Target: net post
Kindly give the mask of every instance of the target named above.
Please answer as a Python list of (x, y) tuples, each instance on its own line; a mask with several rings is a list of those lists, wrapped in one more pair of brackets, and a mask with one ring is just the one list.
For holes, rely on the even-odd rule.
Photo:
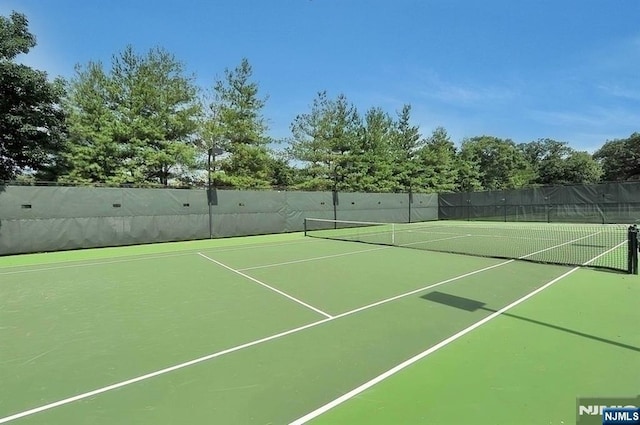
[(306, 238), (307, 234), (307, 218), (304, 218), (303, 223), (304, 235)]
[(638, 233), (639, 231), (636, 225), (631, 225), (628, 229), (628, 273), (631, 274), (638, 275)]

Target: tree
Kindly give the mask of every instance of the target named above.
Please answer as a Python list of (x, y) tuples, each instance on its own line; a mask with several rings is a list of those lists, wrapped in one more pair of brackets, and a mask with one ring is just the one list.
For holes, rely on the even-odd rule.
[(534, 178), (532, 183), (545, 185), (564, 184), (577, 184), (594, 183), (599, 180), (601, 173), (600, 167), (588, 153), (576, 151), (565, 142), (561, 142), (550, 139), (541, 139), (518, 146), (534, 173)]
[(297, 169), (291, 166), (289, 163), (286, 152), (276, 152), (271, 155), (271, 163), (269, 167), (270, 171), (271, 185), (275, 187), (290, 187), (297, 183), (298, 175)]
[[(505, 140), (489, 136), (481, 136), (464, 140), (460, 150), (461, 157), (465, 162), (477, 165), (478, 178), (484, 190), (496, 190), (516, 188), (520, 188), (528, 184), (534, 176), (532, 171), (526, 162), (523, 154), (516, 146), (514, 142), (508, 139)], [(469, 182), (461, 181), (463, 186), (469, 186)], [(474, 169), (469, 164), (465, 164), (469, 170)], [(471, 177), (462, 172), (462, 177), (467, 178)]]
[(64, 113), (60, 107), (60, 99), (63, 94), (63, 86), (60, 80), (53, 82), (48, 81), (46, 73), (14, 62), (18, 54), (27, 54), (36, 44), (35, 36), (28, 31), (28, 21), (24, 14), (13, 12), (8, 19), (0, 15), (0, 180), (13, 179), (26, 169), (44, 173), (52, 172), (57, 164), (57, 153), (65, 137)]
[(398, 114), (398, 118), (392, 140), (393, 152), (395, 184), (396, 190), (409, 190), (412, 186), (419, 187), (424, 187), (424, 171), (417, 160), (417, 153), (425, 143), (419, 131), (419, 127), (411, 124), (411, 105), (406, 104)]
[(475, 152), (470, 149), (462, 149), (457, 152), (455, 159), (455, 167), (457, 171), (457, 177), (455, 187), (455, 191), (466, 192), (470, 192), (479, 191), (484, 189), (482, 181), (483, 174), (480, 168), (480, 164), (475, 156)]
[(354, 162), (362, 129), (361, 120), (355, 107), (341, 94), (334, 100), (328, 98), (326, 92), (320, 92), (314, 100), (310, 113), (298, 115), (291, 124), (292, 138), (287, 150), (291, 157), (306, 166), (302, 173), (308, 177), (298, 187), (302, 189), (318, 189), (322, 190), (333, 189), (349, 189), (353, 173), (357, 172)]
[(101, 63), (90, 62), (84, 67), (76, 66), (76, 76), (70, 82), (64, 105), (68, 113), (69, 138), (63, 153), (68, 168), (60, 180), (64, 181), (89, 183), (93, 182), (108, 183), (118, 183), (125, 173), (122, 169), (127, 157), (123, 145), (114, 137), (118, 125), (115, 112), (112, 107), (109, 92), (111, 83)]
[(208, 113), (205, 123), (204, 139), (207, 148), (219, 148), (229, 155), (220, 162), (220, 172), (215, 174), (215, 179), (224, 185), (242, 188), (267, 187), (271, 185), (272, 159), (266, 147), (271, 140), (266, 134), (268, 127), (262, 113), (266, 100), (258, 96), (259, 85), (251, 80), (254, 71), (246, 57), (234, 70), (226, 69), (223, 78), (215, 82), (213, 100), (208, 106)]
[(129, 45), (123, 52), (113, 58), (111, 71), (107, 74), (99, 63), (90, 63), (85, 67), (77, 67), (75, 78), (71, 81), (66, 104), (70, 113), (70, 142), (67, 147), (67, 159), (71, 169), (65, 179), (75, 181), (118, 183), (158, 183), (166, 186), (172, 178), (181, 179), (195, 164), (195, 137), (200, 109), (192, 77), (184, 76), (184, 67), (173, 55), (160, 48), (150, 49), (145, 56), (136, 54)]
[(431, 135), (426, 141), (425, 145), (419, 149), (417, 156), (420, 167), (423, 171), (422, 181), (424, 185), (423, 189), (429, 192), (450, 192), (456, 190), (456, 181), (458, 177), (458, 170), (456, 166), (456, 151), (454, 143), (451, 141), (446, 131), (443, 127), (438, 127), (433, 131)]
[(120, 125), (115, 132), (116, 140), (120, 141), (128, 159), (125, 163), (131, 171), (124, 175), (135, 182), (142, 177), (143, 181), (155, 182), (166, 186), (172, 177), (179, 177), (195, 165), (195, 154), (194, 145), (200, 109), (193, 77), (185, 76), (184, 66), (172, 54), (161, 48), (150, 49), (145, 56), (136, 54), (130, 45), (122, 53), (114, 58), (110, 88), (113, 101), (112, 105)]
[(394, 189), (393, 162), (391, 141), (393, 137), (394, 125), (392, 118), (379, 108), (371, 108), (366, 112), (363, 125), (359, 132), (355, 145), (350, 155), (351, 167), (346, 182), (350, 190), (365, 192), (389, 192)]
[(602, 173), (602, 167), (593, 158), (588, 152), (582, 151), (572, 151), (566, 159), (565, 166), (565, 178), (567, 183), (572, 184), (587, 184), (596, 183), (600, 180)]
[(613, 181), (636, 180), (640, 179), (640, 133), (635, 132), (626, 139), (617, 139), (606, 142), (599, 150), (594, 153), (593, 157), (602, 167), (603, 173), (602, 178), (606, 181)]

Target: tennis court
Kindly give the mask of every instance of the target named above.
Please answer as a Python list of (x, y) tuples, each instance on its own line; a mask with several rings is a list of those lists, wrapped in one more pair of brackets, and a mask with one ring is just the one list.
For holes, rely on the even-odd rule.
[[(435, 222), (383, 229), (370, 226), (318, 226), (306, 236), (299, 233), (28, 255), (0, 258), (0, 423), (33, 424), (211, 424), (396, 424), (569, 424), (575, 422), (577, 396), (634, 396), (640, 393), (640, 334), (637, 330), (640, 292), (638, 277), (626, 273), (626, 232), (620, 227), (558, 225), (534, 231), (534, 226), (499, 224)], [(496, 248), (498, 258), (478, 256)]]

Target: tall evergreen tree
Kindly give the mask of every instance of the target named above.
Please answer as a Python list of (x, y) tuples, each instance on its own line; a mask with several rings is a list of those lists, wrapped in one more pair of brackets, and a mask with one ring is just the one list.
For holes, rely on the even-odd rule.
[(361, 134), (362, 124), (356, 108), (350, 103), (344, 95), (339, 95), (335, 100), (329, 99), (326, 92), (320, 92), (314, 100), (309, 113), (298, 115), (291, 125), (292, 139), (288, 148), (288, 152), (293, 159), (303, 163), (305, 167), (303, 173), (308, 177), (299, 187), (305, 189), (349, 189), (350, 183), (353, 179), (353, 174), (357, 172), (354, 161), (358, 150), (359, 138)]
[(106, 73), (100, 63), (90, 63), (85, 67), (77, 67), (75, 78), (71, 81), (66, 104), (70, 114), (70, 142), (67, 147), (67, 159), (70, 169), (65, 179), (73, 181), (146, 184), (151, 183), (167, 185), (172, 178), (181, 179), (195, 164), (195, 154), (194, 143), (200, 109), (193, 77), (184, 76), (184, 67), (173, 55), (160, 48), (152, 49), (145, 55), (137, 55), (131, 46), (113, 58), (111, 71)]
[(378, 108), (371, 108), (365, 115), (362, 129), (355, 147), (351, 154), (352, 172), (349, 177), (348, 184), (351, 190), (367, 192), (388, 192), (394, 190), (394, 168), (391, 143), (394, 135), (394, 124), (390, 115)]
[(272, 185), (272, 158), (268, 150), (268, 143), (272, 141), (267, 135), (268, 127), (262, 112), (267, 99), (259, 97), (259, 85), (252, 80), (253, 68), (245, 57), (235, 69), (226, 69), (223, 78), (216, 81), (214, 88), (214, 98), (209, 105), (204, 134), (205, 142), (208, 148), (219, 149), (226, 152), (226, 156), (220, 161), (219, 172), (214, 175), (215, 180), (223, 185), (242, 188), (251, 188), (266, 187)]
[(422, 189), (431, 192), (450, 192), (456, 190), (456, 181), (458, 177), (458, 172), (456, 160), (456, 150), (454, 145), (446, 131), (443, 127), (438, 127), (432, 132), (431, 136), (427, 139), (425, 144), (418, 152), (418, 161), (424, 174), (422, 178), (424, 186)]
[(68, 114), (69, 138), (64, 150), (65, 163), (69, 166), (64, 175), (59, 178), (64, 181), (89, 183), (93, 182), (106, 183), (117, 183), (124, 174), (122, 167), (127, 158), (123, 148), (115, 136), (119, 126), (111, 103), (109, 91), (111, 82), (101, 63), (90, 62), (84, 67), (76, 66), (76, 77), (70, 81), (68, 92), (64, 104), (66, 110)]
[(396, 190), (408, 190), (413, 187), (424, 187), (424, 172), (418, 159), (417, 153), (425, 143), (422, 137), (418, 126), (412, 125), (411, 120), (411, 105), (406, 104), (398, 114), (398, 118), (393, 139), (392, 138), (395, 184)]

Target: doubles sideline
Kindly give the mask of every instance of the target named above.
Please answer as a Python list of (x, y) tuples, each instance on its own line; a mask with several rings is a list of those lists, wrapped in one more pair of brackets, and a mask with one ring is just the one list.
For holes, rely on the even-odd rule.
[[(1, 424), (78, 401), (116, 389), (159, 376), (247, 348), (289, 335), (372, 308), (430, 289), (515, 262), (515, 258), (466, 273), (420, 288), (333, 316), (323, 313), (330, 317), (286, 331), (240, 345), (205, 356), (152, 372), (127, 380), (119, 382), (57, 401), (1, 418), (0, 423)], [(579, 238), (520, 257), (521, 260), (530, 256), (596, 235), (601, 232), (595, 232), (594, 234)], [(487, 317), (474, 325), (447, 339), (452, 341), (488, 321)], [(625, 243), (626, 241), (582, 264), (587, 265), (617, 248)], [(551, 282), (522, 298), (519, 303), (552, 284)], [(553, 281), (553, 283), (581, 268), (576, 267)], [(444, 341), (428, 350), (429, 354), (444, 345)], [(506, 307), (488, 317), (494, 317), (505, 311)], [(314, 411), (299, 420), (309, 417), (305, 422), (311, 419)], [(236, 273), (239, 272), (224, 265), (218, 264)], [(242, 275), (254, 281), (254, 279), (242, 273)], [(284, 296), (291, 297), (279, 291)], [(318, 416), (321, 412), (313, 416)], [(420, 359), (416, 358), (414, 362)]]
[[(176, 257), (193, 255), (193, 254), (204, 250), (201, 248), (197, 249), (193, 249), (168, 251), (165, 253), (136, 254), (131, 254), (118, 256), (114, 259), (105, 258), (104, 260), (97, 259), (77, 260), (64, 260), (55, 262), (50, 267), (45, 264), (20, 265), (0, 267), (0, 275), (6, 275), (65, 269), (70, 268), (96, 266), (138, 261)], [(314, 239), (307, 239), (291, 242), (269, 243), (254, 243), (232, 247), (226, 247), (204, 249), (207, 251), (224, 252), (237, 251), (267, 247), (282, 246), (305, 243), (313, 243)], [(3, 271), (20, 267), (31, 267), (27, 269)], [(42, 265), (46, 267), (37, 267)]]
[(333, 316), (263, 338), (239, 345), (214, 353), (152, 372), (73, 396), (7, 416), (0, 419), (0, 425), (8, 422), (95, 396), (113, 390), (124, 387), (194, 365), (254, 346), (284, 337), (296, 333), (370, 309), (411, 295), (493, 269), (512, 263), (517, 260), (508, 260), (493, 265), (455, 276), (451, 278), (367, 305)]
[(470, 332), (485, 324), (537, 294), (550, 287), (578, 270), (583, 266), (587, 266), (599, 258), (611, 252), (627, 242), (622, 242), (616, 246), (600, 254), (579, 266), (573, 268), (513, 302), (446, 339), (424, 351), (405, 361), (352, 390), (292, 422), (288, 425), (302, 425), (351, 399), (377, 384), (394, 375), (402, 370), (446, 346)]

